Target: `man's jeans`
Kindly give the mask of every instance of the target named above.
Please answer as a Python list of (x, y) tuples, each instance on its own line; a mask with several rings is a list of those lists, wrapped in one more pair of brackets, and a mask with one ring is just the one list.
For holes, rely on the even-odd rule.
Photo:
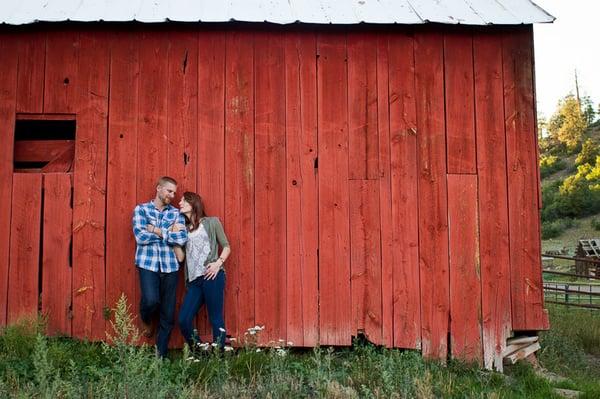
[(188, 284), (186, 293), (181, 307), (179, 313), (179, 326), (183, 336), (192, 348), (194, 343), (199, 342), (199, 337), (195, 334), (193, 325), (194, 319), (200, 308), (204, 304), (206, 304), (209, 320), (211, 324), (213, 332), (213, 342), (223, 347), (225, 339), (225, 332), (223, 316), (224, 293), (225, 279), (225, 273), (222, 269), (213, 280), (208, 280), (201, 276), (197, 278)]
[(140, 311), (141, 318), (145, 323), (150, 324), (155, 313), (159, 310), (159, 325), (156, 338), (156, 344), (158, 353), (160, 357), (166, 357), (168, 350), (168, 343), (174, 324), (174, 318), (176, 303), (176, 291), (178, 279), (178, 272), (166, 273), (149, 271), (138, 267), (140, 279), (141, 294)]

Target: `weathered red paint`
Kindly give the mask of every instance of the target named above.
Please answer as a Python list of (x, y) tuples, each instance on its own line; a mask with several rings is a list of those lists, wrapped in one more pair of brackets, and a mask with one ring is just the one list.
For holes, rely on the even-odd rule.
[[(321, 344), (348, 345), (358, 332), (385, 346), (422, 349), (427, 357), (446, 358), (449, 335), (453, 356), (498, 366), (501, 349), (512, 329), (547, 329), (540, 284), (537, 176), (530, 27), (472, 29), (463, 27), (317, 29), (259, 29), (224, 26), (214, 28), (126, 28), (27, 28), (0, 33), (0, 50), (7, 55), (0, 66), (0, 143), (0, 177), (1, 218), (11, 233), (0, 240), (0, 323), (40, 309), (50, 312), (52, 331), (65, 330), (75, 336), (102, 340), (109, 325), (104, 318), (122, 292), (126, 294), (135, 313), (139, 299), (138, 277), (133, 264), (134, 243), (130, 227), (132, 207), (153, 197), (155, 178), (168, 173), (180, 181), (180, 190), (198, 190), (203, 197), (209, 214), (222, 218), (234, 253), (227, 262), (226, 323), (230, 335), (239, 336), (257, 323), (266, 325), (263, 342), (286, 339), (301, 347)], [(36, 299), (39, 258), (43, 266), (65, 268), (65, 247), (47, 247), (56, 237), (46, 230), (42, 255), (23, 250), (21, 240), (39, 240), (34, 227), (23, 230), (23, 203), (12, 198), (30, 194), (33, 208), (41, 196), (41, 175), (13, 173), (13, 136), (15, 119), (40, 118), (40, 113), (76, 115), (77, 131), (73, 169), (74, 183), (72, 287), (67, 297), (53, 297), (44, 279), (40, 308), (37, 299), (22, 307), (14, 294), (26, 285)], [(37, 225), (68, 222), (57, 213), (70, 194), (60, 189), (61, 201), (47, 201)], [(69, 174), (59, 173), (46, 179), (49, 186), (65, 188)], [(198, 324), (202, 336), (210, 333), (204, 313)], [(465, 297), (463, 290), (480, 290), (481, 295)], [(72, 301), (72, 314), (60, 312)], [(477, 275), (477, 253), (481, 262), (481, 275)], [(30, 274), (14, 274), (23, 266)]]

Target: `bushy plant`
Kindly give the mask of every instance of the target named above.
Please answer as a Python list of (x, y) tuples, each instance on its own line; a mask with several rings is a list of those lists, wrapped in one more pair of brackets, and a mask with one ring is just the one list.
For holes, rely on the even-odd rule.
[(585, 164), (594, 165), (596, 162), (596, 158), (600, 153), (600, 146), (594, 142), (591, 138), (588, 138), (583, 142), (581, 150), (577, 156), (575, 162), (577, 166)]
[(543, 205), (542, 214), (542, 222), (552, 222), (564, 218), (577, 218), (595, 214), (600, 212), (600, 156), (598, 156), (594, 165), (584, 164), (579, 166), (576, 173), (568, 177), (563, 181), (558, 181), (542, 186), (542, 201)]
[(591, 227), (596, 231), (600, 231), (600, 220), (596, 218), (592, 218), (590, 222)]
[(548, 239), (555, 238), (559, 236), (567, 229), (572, 227), (576, 225), (575, 221), (570, 218), (565, 218), (559, 219), (553, 221), (543, 222), (541, 228), (542, 239)]
[(540, 174), (542, 179), (547, 177), (557, 172), (566, 168), (565, 162), (556, 155), (543, 155), (540, 159)]

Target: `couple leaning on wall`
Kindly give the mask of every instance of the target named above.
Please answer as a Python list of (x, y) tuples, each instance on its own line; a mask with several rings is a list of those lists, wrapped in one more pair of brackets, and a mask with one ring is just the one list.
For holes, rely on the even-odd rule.
[(176, 291), (179, 275), (180, 264), (184, 265), (186, 284), (186, 293), (179, 312), (178, 323), (182, 334), (191, 349), (201, 341), (193, 325), (193, 321), (201, 306), (206, 305), (213, 332), (213, 341), (223, 348), (226, 335), (223, 312), (225, 277), (224, 264), (230, 253), (230, 247), (219, 218), (206, 216), (202, 200), (198, 194), (185, 191), (179, 203), (179, 209), (171, 204), (176, 194), (177, 182), (172, 177), (164, 176), (157, 181), (155, 198), (148, 202), (137, 205), (134, 211), (132, 223), (136, 244), (135, 264), (139, 274), (141, 292), (140, 315), (143, 326), (143, 333), (147, 338), (155, 335), (153, 319), (158, 316), (158, 327), (156, 333), (156, 346), (158, 355), (163, 358), (167, 355), (169, 339), (173, 328), (176, 303)]

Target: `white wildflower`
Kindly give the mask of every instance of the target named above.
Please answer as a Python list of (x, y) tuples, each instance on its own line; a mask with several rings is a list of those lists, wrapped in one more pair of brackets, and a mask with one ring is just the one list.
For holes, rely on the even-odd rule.
[(220, 327), (219, 330), (221, 332), (226, 332), (226, 330), (224, 328)]
[(223, 350), (228, 351), (233, 351), (233, 347), (229, 346), (227, 346), (223, 348), (225, 349)]
[(287, 351), (283, 349), (278, 349), (276, 352), (278, 356), (279, 356), (283, 357), (287, 355)]
[(192, 362), (197, 363), (201, 361), (198, 359), (194, 359), (194, 361)]
[(256, 349), (257, 354), (258, 352), (262, 352), (263, 351), (259, 348)]
[(288, 341), (287, 344), (289, 346), (293, 346), (293, 342), (292, 341)]
[(216, 347), (219, 345), (216, 343), (212, 343), (211, 345), (212, 347)]

